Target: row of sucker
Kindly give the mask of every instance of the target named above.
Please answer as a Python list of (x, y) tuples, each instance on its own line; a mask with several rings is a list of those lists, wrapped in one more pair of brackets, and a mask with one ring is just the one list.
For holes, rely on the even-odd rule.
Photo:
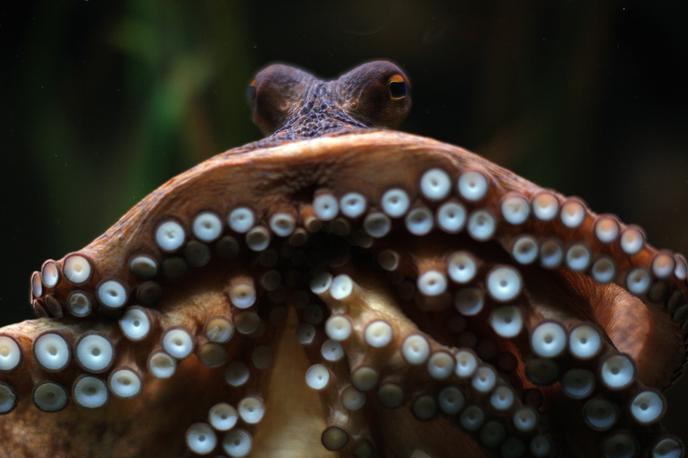
[[(327, 340), (323, 349), (323, 362), (311, 366), (325, 373), (332, 354), (348, 357), (351, 367), (351, 387), (341, 392), (342, 404), (352, 403), (352, 408), (360, 408), (370, 396), (384, 409), (408, 408), (418, 421), (429, 421), (443, 415), (455, 418), (465, 431), (475, 435), (477, 440), (486, 447), (501, 450), (506, 456), (515, 456), (517, 450), (524, 452), (527, 444), (532, 449), (551, 448), (549, 438), (542, 434), (538, 424), (539, 414), (517, 396), (517, 390), (505, 379), (501, 377), (497, 369), (484, 361), (471, 349), (444, 346), (416, 328), (402, 313), (395, 304), (382, 307), (386, 315), (380, 316), (369, 307), (372, 302), (378, 304), (390, 298), (382, 298), (361, 287), (347, 274), (333, 275), (322, 273), (313, 279), (312, 290), (328, 303), (333, 313), (326, 323)], [(402, 342), (398, 347), (392, 342)]]
[[(366, 427), (364, 408), (408, 409), (419, 422), (448, 416), (477, 442), (503, 456), (554, 456), (557, 444), (547, 417), (546, 389), (558, 384), (598, 442), (604, 456), (632, 456), (647, 453), (654, 457), (681, 457), (683, 445), (659, 426), (667, 404), (661, 393), (640, 383), (632, 358), (616, 350), (603, 329), (585, 320), (545, 318), (529, 304), (526, 277), (521, 270), (535, 267), (586, 275), (600, 285), (614, 283), (649, 303), (659, 303), (688, 336), (688, 303), (685, 296), (686, 262), (683, 256), (649, 247), (640, 228), (624, 225), (611, 215), (593, 215), (581, 201), (542, 191), (530, 196), (513, 192), (502, 195), (486, 173), (469, 169), (455, 177), (442, 168), (430, 168), (420, 175), (416, 193), (397, 186), (385, 189), (377, 203), (358, 192), (316, 191), (311, 203), (281, 208), (267, 216), (248, 206), (233, 207), (224, 217), (212, 210), (199, 211), (188, 226), (177, 216), (162, 219), (151, 236), (159, 252), (132, 252), (126, 263), (127, 274), (100, 273), (96, 261), (76, 252), (59, 261), (48, 260), (31, 278), (31, 302), (38, 315), (74, 319), (76, 323), (35, 330), (34, 335), (0, 333), (0, 413), (9, 413), (24, 396), (45, 412), (59, 411), (71, 401), (84, 408), (101, 408), (111, 397), (137, 397), (148, 378), (173, 378), (177, 363), (193, 355), (210, 368), (223, 368), (229, 390), (226, 401), (208, 407), (208, 416), (190, 425), (184, 437), (189, 450), (198, 455), (221, 453), (233, 457), (248, 456), (266, 405), (261, 381), (271, 366), (271, 340), (288, 307), (296, 308), (299, 322), (297, 337), (311, 364), (304, 376), (305, 387), (317, 391), (326, 407), (327, 426), (320, 439), (326, 449), (363, 457), (374, 455), (378, 438)], [(157, 307), (169, 288), (216, 261), (229, 273), (223, 290), (227, 301), (205, 312), (201, 321), (184, 316), (184, 311)], [(405, 232), (418, 239), (435, 235), (469, 242), (472, 247), (496, 241), (509, 253), (509, 261), (487, 262), (474, 250), (460, 248), (437, 256), (403, 250), (394, 237)], [(394, 295), (359, 271), (351, 250), (372, 253), (385, 278), (397, 287)], [(444, 313), (453, 336), (450, 343), (420, 329), (410, 315)], [(86, 327), (96, 313), (117, 317), (117, 326)], [(416, 444), (422, 456), (433, 456), (430, 444)], [(251, 341), (237, 353), (236, 338)], [(17, 391), (14, 386), (31, 387), (30, 392)], [(331, 237), (318, 246), (318, 235)], [(135, 356), (143, 345), (145, 358)]]
[[(646, 296), (662, 282), (686, 281), (688, 266), (683, 256), (649, 247), (641, 230), (634, 226), (626, 226), (610, 215), (594, 216), (579, 199), (563, 199), (548, 190), (538, 193), (531, 198), (512, 192), (500, 197), (485, 175), (476, 171), (466, 171), (457, 178), (455, 186), (446, 170), (434, 168), (423, 173), (419, 181), (420, 196), (415, 196), (400, 187), (387, 188), (377, 205), (358, 192), (348, 192), (338, 198), (329, 190), (318, 191), (311, 204), (296, 209), (283, 208), (260, 221), (254, 208), (238, 206), (230, 210), (223, 221), (218, 213), (206, 210), (199, 212), (187, 228), (181, 220), (171, 217), (159, 222), (152, 237), (164, 260), (160, 261), (155, 254), (133, 253), (127, 263), (129, 269), (140, 282), (131, 286), (117, 278), (101, 278), (91, 260), (77, 253), (66, 256), (62, 261), (49, 260), (31, 278), (31, 297), (40, 312), (59, 317), (66, 313), (78, 317), (88, 316), (98, 308), (108, 311), (121, 309), (134, 300), (154, 304), (160, 295), (153, 279), (161, 275), (168, 278), (176, 278), (190, 268), (206, 266), (212, 257), (211, 245), (215, 245), (218, 253), (231, 257), (238, 248), (237, 238), (243, 237), (249, 250), (259, 252), (268, 248), (272, 237), (289, 238), (296, 242), (321, 222), (341, 219), (359, 222), (365, 234), (373, 238), (385, 237), (395, 225), (403, 225), (413, 235), (424, 236), (435, 230), (455, 235), (464, 230), (476, 241), (499, 239), (519, 263), (526, 264), (539, 262), (542, 267), (550, 269), (565, 267), (575, 272), (585, 272), (601, 284), (616, 282), (637, 296)], [(70, 286), (63, 298), (60, 287), (63, 282)]]

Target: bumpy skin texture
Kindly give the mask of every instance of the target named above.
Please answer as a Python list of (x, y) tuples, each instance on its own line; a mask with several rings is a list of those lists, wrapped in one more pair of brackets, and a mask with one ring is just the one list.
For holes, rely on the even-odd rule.
[[(439, 457), (460, 456), (680, 456), (683, 446), (664, 432), (660, 422), (665, 402), (656, 390), (670, 385), (684, 361), (683, 338), (688, 317), (686, 263), (682, 256), (650, 247), (639, 229), (590, 211), (582, 202), (542, 188), (480, 157), (455, 146), (404, 133), (362, 127), (395, 125), (410, 108), (405, 75), (391, 63), (377, 62), (356, 69), (331, 83), (289, 67), (269, 67), (256, 75), (253, 118), (271, 137), (221, 154), (170, 180), (135, 206), (104, 234), (77, 252), (47, 263), (32, 277), (31, 300), (36, 312), (48, 316), (0, 328), (0, 456), (142, 456), (342, 456)], [(94, 333), (106, 339), (85, 346), (83, 337)]]

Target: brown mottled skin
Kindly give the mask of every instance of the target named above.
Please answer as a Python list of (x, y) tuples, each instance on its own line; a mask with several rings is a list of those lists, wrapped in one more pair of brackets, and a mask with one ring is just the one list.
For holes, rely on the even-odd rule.
[[(296, 307), (291, 307), (284, 325), (268, 330), (259, 342), (275, 345), (272, 370), (256, 375), (245, 389), (231, 389), (223, 382), (223, 368), (208, 368), (194, 355), (181, 362), (173, 379), (157, 380), (145, 375), (143, 393), (133, 400), (112, 399), (105, 408), (89, 411), (70, 403), (62, 412), (49, 414), (39, 411), (30, 401), (32, 386), (46, 378), (68, 386), (81, 371), (73, 364), (59, 375), (44, 372), (31, 355), (31, 341), (46, 329), (58, 329), (73, 337), (96, 328), (114, 340), (118, 363), (145, 372), (147, 356), (159, 346), (160, 335), (169, 325), (184, 326), (202, 343), (202, 327), (207, 318), (235, 315), (226, 293), (227, 279), (238, 274), (262, 272), (252, 253), (242, 252), (239, 262), (214, 261), (181, 280), (159, 279), (164, 295), (151, 307), (156, 329), (141, 343), (122, 339), (112, 315), (99, 313), (87, 319), (42, 318), (1, 328), (0, 333), (15, 337), (23, 350), (23, 361), (16, 373), (0, 374), (0, 381), (14, 384), (20, 401), (14, 412), (0, 417), (0, 457), (161, 457), (192, 456), (184, 444), (184, 432), (191, 423), (205, 421), (208, 408), (220, 400), (236, 404), (243, 395), (260, 393), (268, 407), (264, 421), (247, 429), (254, 434), (253, 457), (350, 457), (359, 438), (370, 437), (381, 457), (409, 457), (412, 450), (420, 450), (432, 457), (484, 457), (492, 455), (474, 436), (458, 428), (456, 419), (443, 417), (419, 423), (407, 408), (384, 409), (371, 392), (365, 408), (342, 418), (336, 390), (314, 391), (305, 387), (303, 374), (319, 357), (318, 348), (304, 348), (296, 343)], [(279, 63), (262, 69), (248, 88), (253, 120), (268, 137), (251, 144), (226, 151), (171, 179), (136, 205), (106, 232), (78, 252), (90, 260), (96, 272), (81, 289), (92, 291), (104, 279), (115, 278), (127, 285), (135, 298), (137, 279), (127, 268), (127, 261), (134, 253), (150, 253), (158, 259), (164, 258), (152, 235), (161, 220), (170, 216), (187, 224), (201, 210), (211, 209), (223, 216), (237, 204), (254, 208), (261, 222), (278, 210), (294, 211), (300, 222), (309, 214), (313, 190), (327, 189), (339, 196), (354, 189), (368, 197), (373, 206), (391, 185), (415, 190), (421, 172), (435, 166), (448, 171), (475, 170), (490, 178), (490, 192), (481, 205), (496, 209), (504, 196), (515, 192), (531, 200), (544, 189), (466, 150), (436, 141), (387, 129), (398, 126), (410, 110), (410, 83), (402, 70), (387, 60), (366, 63), (331, 81), (321, 81), (305, 71)], [(608, 346), (633, 356), (641, 383), (662, 388), (670, 383), (684, 358), (680, 329), (661, 306), (631, 294), (618, 284), (598, 285), (585, 274), (559, 269), (545, 271), (536, 264), (520, 268), (526, 289), (518, 301), (527, 311), (525, 318), (527, 329), (548, 318), (567, 324), (591, 320), (603, 330)], [(338, 271), (350, 274), (361, 288), (349, 311), (359, 329), (373, 318), (382, 316), (395, 326), (394, 340), (387, 350), (366, 354), (359, 341), (346, 348), (348, 360), (332, 368), (337, 383), (346, 383), (349, 371), (362, 363), (382, 366), (386, 379), (408, 384), (409, 393), (421, 393), (439, 385), (422, 372), (406, 367), (395, 352), (405, 335), (419, 330), (432, 338), (433, 349), (456, 346), (456, 337), (446, 329), (454, 308), (423, 309), (399, 299), (397, 286), (373, 267), (366, 256), (356, 256)], [(496, 239), (481, 244), (464, 235), (433, 234), (424, 239), (397, 232), (380, 241), (376, 248), (392, 248), (405, 256), (400, 272), (413, 279), (422, 263), (441, 263), (446, 252), (465, 248), (479, 256), (483, 271), (493, 264), (512, 263), (509, 254), (513, 238), (526, 229), (539, 238), (557, 237), (564, 241), (579, 240), (614, 259), (620, 271), (650, 264), (659, 251), (648, 245), (632, 258), (595, 240), (592, 227), (597, 215), (588, 211), (584, 225), (574, 231), (554, 222), (531, 221), (520, 227), (501, 225)], [(541, 389), (555, 451), (552, 456), (599, 457), (601, 435), (586, 430), (581, 419), (570, 414), (581, 406), (563, 397), (559, 385)], [(516, 340), (499, 339), (497, 347), (520, 358), (510, 378), (516, 387), (534, 388), (524, 375), (524, 363), (529, 351), (526, 335)], [(320, 445), (320, 432), (331, 422), (347, 427), (352, 438), (340, 452), (327, 451)], [(33, 308), (44, 313), (47, 296), (63, 304), (72, 286), (63, 281), (40, 297), (32, 297)], [(246, 358), (255, 342), (237, 335), (226, 346), (230, 359)], [(670, 278), (667, 287), (687, 295), (688, 285), (679, 278)], [(482, 319), (468, 323), (479, 338), (490, 333)], [(324, 252), (332, 239), (325, 238), (319, 249)], [(329, 298), (320, 298), (331, 308), (338, 306)], [(553, 193), (561, 203), (566, 197)]]
[[(323, 81), (300, 69), (282, 64), (272, 64), (259, 72), (249, 86), (248, 97), (255, 122), (267, 138), (259, 142), (261, 146), (281, 141), (311, 138), (336, 133), (341, 133), (374, 127), (396, 128), (407, 115), (411, 107), (410, 82), (399, 67), (389, 61), (375, 61), (361, 65), (332, 81)], [(398, 91), (398, 96), (391, 96), (391, 91)], [(397, 77), (399, 81), (389, 81)]]

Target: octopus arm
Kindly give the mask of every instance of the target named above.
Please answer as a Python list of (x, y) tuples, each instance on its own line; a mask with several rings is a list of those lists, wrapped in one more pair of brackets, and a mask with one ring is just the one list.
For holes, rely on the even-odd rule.
[(451, 457), (457, 448), (476, 458), (496, 450), (503, 456), (602, 456), (611, 451), (681, 453), (681, 444), (663, 432), (659, 422), (667, 404), (658, 390), (675, 379), (686, 357), (682, 343), (688, 311), (685, 257), (651, 247), (638, 227), (625, 225), (612, 215), (596, 215), (583, 202), (540, 187), (463, 149), (421, 137), (389, 131), (374, 131), (227, 151), (170, 180), (139, 203), (93, 243), (56, 261), (48, 260), (31, 278), (31, 301), (36, 312), (49, 317), (0, 328), (0, 432), (13, 456), (33, 456), (49, 448), (64, 456), (139, 456), (160, 451), (166, 456), (221, 453), (231, 456), (304, 456), (373, 456)]

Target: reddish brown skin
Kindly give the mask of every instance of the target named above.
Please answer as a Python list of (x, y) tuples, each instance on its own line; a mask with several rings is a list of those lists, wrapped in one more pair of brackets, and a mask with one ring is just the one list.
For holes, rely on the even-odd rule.
[[(271, 440), (289, 421), (290, 409), (303, 408), (309, 416), (295, 416), (293, 422), (321, 426), (336, 423), (342, 408), (337, 396), (354, 369), (364, 364), (379, 368), (386, 379), (404, 384), (410, 392), (423, 392), (438, 386), (422, 371), (406, 367), (395, 352), (409, 332), (424, 332), (435, 350), (456, 346), (456, 338), (446, 328), (452, 311), (428, 301), (420, 308), (399, 298), (395, 287), (381, 272), (359, 260), (333, 271), (350, 273), (360, 287), (348, 311), (360, 328), (376, 318), (385, 317), (395, 327), (394, 343), (384, 350), (366, 351), (358, 339), (346, 345), (347, 362), (332, 365), (333, 385), (316, 396), (293, 371), (319, 361), (318, 347), (292, 348), (281, 336), (293, 334), (295, 314), (255, 341), (237, 336), (224, 345), (230, 359), (244, 359), (256, 344), (276, 344), (278, 355), (271, 372), (252, 371), (251, 384), (231, 391), (223, 381), (222, 369), (205, 367), (196, 353), (180, 363), (176, 376), (166, 381), (144, 376), (144, 392), (134, 400), (113, 400), (103, 409), (90, 411), (70, 405), (60, 413), (46, 414), (35, 408), (29, 398), (35, 384), (48, 378), (69, 386), (82, 371), (73, 363), (60, 374), (47, 374), (32, 357), (31, 342), (47, 329), (57, 329), (74, 338), (95, 329), (107, 336), (116, 344), (116, 367), (128, 366), (145, 373), (147, 356), (158, 347), (164, 329), (181, 325), (195, 336), (197, 347), (206, 341), (202, 326), (213, 316), (236, 318), (237, 309), (232, 307), (225, 291), (232, 277), (261, 271), (248, 261), (252, 254), (244, 248), (237, 262), (214, 261), (178, 282), (157, 278), (163, 289), (162, 297), (151, 309), (155, 329), (143, 342), (129, 342), (120, 335), (112, 313), (99, 313), (87, 319), (42, 318), (1, 328), (0, 333), (17, 339), (24, 357), (19, 369), (0, 376), (0, 380), (12, 384), (20, 401), (14, 412), (0, 417), (1, 456), (15, 457), (52, 456), (187, 456), (183, 433), (192, 422), (204, 421), (208, 407), (225, 400), (235, 405), (246, 394), (260, 393), (275, 413), (250, 430), (255, 434), (254, 456), (275, 456)], [(116, 279), (128, 286), (133, 299), (140, 281), (126, 266), (132, 254), (148, 253), (160, 261), (166, 256), (156, 245), (153, 235), (160, 221), (171, 216), (188, 228), (197, 212), (210, 209), (222, 216), (238, 205), (251, 206), (264, 224), (274, 212), (294, 208), (298, 225), (305, 225), (314, 189), (326, 189), (338, 196), (354, 190), (365, 195), (371, 203), (379, 202), (383, 191), (395, 185), (409, 191), (412, 202), (419, 201), (418, 182), (424, 170), (440, 166), (454, 178), (464, 170), (479, 171), (489, 179), (489, 193), (481, 202), (467, 207), (497, 209), (504, 196), (514, 192), (532, 201), (544, 189), (466, 150), (426, 138), (373, 127), (396, 127), (410, 110), (409, 80), (398, 66), (381, 60), (358, 67), (336, 80), (324, 82), (293, 66), (273, 65), (259, 72), (250, 87), (250, 99), (254, 120), (269, 137), (255, 143), (226, 151), (171, 179), (132, 208), (118, 222), (78, 253), (88, 258), (95, 272), (81, 289), (93, 292), (104, 279)], [(563, 269), (547, 270), (536, 266), (521, 268), (526, 288), (517, 300), (526, 307), (526, 327), (530, 329), (545, 318), (555, 318), (570, 327), (581, 321), (595, 322), (605, 334), (607, 348), (630, 354), (637, 365), (639, 385), (664, 388), (676, 378), (685, 359), (682, 332), (663, 305), (670, 300), (667, 292), (659, 302), (630, 294), (621, 284), (598, 285), (588, 275)], [(595, 239), (593, 227), (599, 216), (586, 209), (585, 223), (573, 231), (556, 220), (547, 223), (531, 219), (521, 226), (508, 226), (496, 212), (500, 228), (491, 242), (477, 243), (464, 235), (451, 236), (433, 233), (425, 239), (410, 236), (399, 229), (374, 245), (373, 250), (394, 249), (403, 255), (400, 273), (411, 278), (428, 266), (443, 265), (446, 253), (467, 248), (480, 258), (485, 272), (493, 264), (515, 263), (508, 256), (514, 237), (525, 232), (539, 239), (556, 237), (565, 243), (583, 242), (596, 254), (612, 257), (620, 273), (641, 267), (649, 270), (659, 251), (648, 245), (632, 257), (623, 253), (617, 244), (605, 245)], [(489, 456), (489, 451), (447, 417), (419, 423), (407, 409), (384, 409), (371, 394), (365, 408), (350, 415), (345, 426), (351, 439), (337, 454), (318, 446), (319, 438), (290, 438), (296, 445), (314, 456), (350, 456), (362, 437), (370, 439), (381, 456), (407, 456), (416, 448), (436, 457), (455, 456), (457, 450), (470, 457)], [(556, 456), (599, 456), (603, 434), (589, 432), (580, 418), (569, 415), (581, 406), (563, 397), (559, 386), (539, 388), (544, 403), (539, 408), (550, 416), (550, 433), (556, 444)], [(518, 367), (506, 376), (515, 387), (534, 388), (523, 372), (529, 350), (526, 334), (515, 340), (498, 339), (498, 349), (518, 357)], [(30, 298), (35, 309), (58, 316), (72, 288), (62, 275), (58, 285)], [(688, 293), (687, 281), (673, 274), (661, 283), (684, 303)], [(468, 326), (478, 337), (491, 335), (482, 314)], [(404, 81), (404, 97), (391, 97), (390, 80)], [(644, 445), (658, 427), (634, 430)], [(320, 299), (333, 310), (338, 305), (326, 294)], [(289, 389), (290, 400), (282, 401), (286, 385)], [(66, 257), (56, 261), (61, 273)], [(566, 197), (552, 192), (560, 204)], [(676, 263), (684, 258), (671, 254)]]

